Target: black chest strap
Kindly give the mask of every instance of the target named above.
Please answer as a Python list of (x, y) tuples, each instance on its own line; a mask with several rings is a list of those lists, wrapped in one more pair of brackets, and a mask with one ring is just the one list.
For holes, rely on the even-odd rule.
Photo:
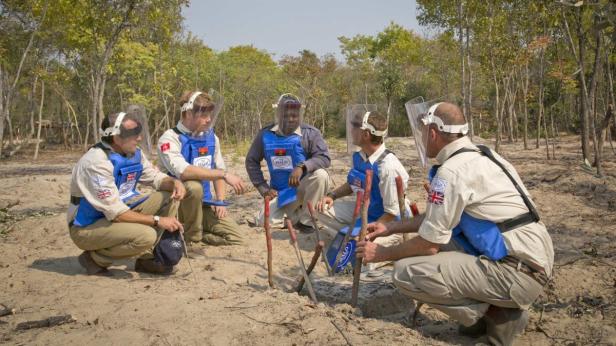
[[(494, 163), (501, 168), (501, 169), (506, 175), (512, 183), (520, 195), (526, 207), (528, 208), (529, 212), (520, 215), (496, 224), (502, 233), (525, 225), (539, 221), (540, 219), (538, 212), (526, 194), (518, 183), (506, 168), (503, 163), (498, 160), (487, 146), (481, 145), (475, 145), (480, 149), (480, 154), (489, 158)], [(478, 152), (471, 148), (461, 148), (452, 154), (448, 159), (459, 154), (467, 152)], [(438, 168), (440, 168), (439, 164)]]

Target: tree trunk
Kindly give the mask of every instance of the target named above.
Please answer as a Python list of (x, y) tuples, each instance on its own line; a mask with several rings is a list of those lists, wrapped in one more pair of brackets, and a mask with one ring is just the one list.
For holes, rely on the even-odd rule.
[(472, 108), (472, 91), (473, 75), (472, 70), (470, 49), (469, 26), (467, 21), (466, 32), (466, 47), (465, 47), (467, 55), (468, 77), (468, 86), (466, 90), (467, 97), (467, 105), (466, 109), (467, 113), (465, 114), (467, 118), (467, 122), (469, 123), (469, 135), (471, 140), (474, 135), (474, 130)]
[[(45, 18), (49, 2), (50, 1), (46, 1), (43, 10), (40, 21), (31, 34), (27, 45), (23, 53), (13, 82), (6, 92), (4, 100), (5, 100), (5, 104), (0, 107), (0, 130), (0, 159), (2, 156), (3, 141), (5, 121), (10, 118), (10, 109), (12, 97), (21, 76), (21, 72), (26, 58), (28, 55), (33, 43), (35, 36), (43, 23)], [(2, 73), (0, 70), (0, 78), (2, 77)], [(1, 98), (0, 103), (2, 103)]]
[(45, 96), (45, 82), (42, 78), (41, 83), (41, 96), (39, 109), (37, 134), (35, 150), (33, 158), (35, 160), (37, 160), (39, 151), (42, 123), (42, 118), (43, 108)]
[(463, 114), (466, 118), (468, 112), (466, 108), (466, 94), (465, 89), (466, 85), (465, 68), (465, 57), (463, 36), (463, 27), (462, 23), (463, 19), (463, 7), (462, 0), (458, 0), (458, 6), (457, 10), (458, 20), (458, 32), (459, 36), (458, 40), (460, 53), (461, 81), (460, 85), (461, 87), (462, 108)]

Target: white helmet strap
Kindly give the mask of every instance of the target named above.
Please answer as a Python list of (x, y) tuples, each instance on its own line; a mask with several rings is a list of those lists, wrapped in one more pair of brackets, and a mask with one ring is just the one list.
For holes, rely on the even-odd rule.
[(439, 131), (447, 133), (457, 134), (461, 134), (466, 135), (469, 129), (468, 123), (460, 125), (445, 125), (440, 117), (436, 116), (435, 112), (438, 107), (442, 102), (434, 104), (430, 107), (425, 117), (424, 116), (421, 120), (424, 125), (436, 124), (439, 130)]
[(368, 124), (368, 119), (371, 113), (370, 110), (363, 115), (361, 130), (368, 130), (372, 135), (382, 137), (386, 136), (387, 132), (387, 129), (386, 129), (382, 131), (377, 131), (374, 126), (369, 123)]
[(181, 112), (186, 112), (184, 111), (192, 110), (193, 108), (194, 103), (197, 97), (203, 93), (199, 91), (195, 92), (194, 92), (189, 99), (188, 102), (184, 103), (181, 108)]
[(101, 136), (105, 137), (115, 135), (119, 135), (121, 130), (120, 128), (123, 120), (126, 114), (125, 112), (120, 112), (117, 117), (113, 126), (111, 126), (101, 131)]

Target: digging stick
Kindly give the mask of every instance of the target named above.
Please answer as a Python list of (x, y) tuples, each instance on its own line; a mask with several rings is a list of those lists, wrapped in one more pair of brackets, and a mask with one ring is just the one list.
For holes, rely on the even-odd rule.
[(309, 292), (309, 294), (314, 303), (318, 303), (318, 302), (307, 272), (305, 266), (303, 259), (300, 252), (295, 231), (290, 220), (287, 218), (286, 222), (291, 242), (294, 248), (302, 274)]
[[(370, 203), (371, 188), (373, 176), (373, 171), (370, 169), (366, 169), (366, 184), (365, 193), (363, 199), (363, 203), (361, 213), (361, 227), (359, 237), (357, 241), (363, 241), (366, 236), (367, 231), (368, 219), (368, 210)], [(358, 300), (359, 284), (362, 266), (363, 262), (363, 258), (356, 258), (355, 265), (353, 269), (353, 278), (352, 295), (351, 304), (354, 308), (357, 304)]]
[(269, 286), (272, 288), (276, 288), (273, 281), (272, 262), (272, 239), (270, 225), (270, 197), (266, 196), (264, 199), (264, 226), (266, 239), (267, 251), (267, 258), (268, 280)]

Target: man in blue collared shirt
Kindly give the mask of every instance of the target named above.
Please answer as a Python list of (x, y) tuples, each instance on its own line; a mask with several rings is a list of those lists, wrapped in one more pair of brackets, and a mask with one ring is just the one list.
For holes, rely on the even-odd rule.
[[(329, 189), (329, 176), (326, 170), (331, 163), (327, 146), (319, 130), (312, 126), (302, 123), (302, 108), (304, 107), (296, 96), (289, 94), (283, 94), (274, 106), (276, 110), (276, 122), (265, 127), (258, 133), (252, 144), (245, 161), (247, 172), (252, 183), (263, 197), (268, 196), (272, 199), (270, 220), (273, 227), (281, 226), (285, 215), (291, 219), (301, 231), (311, 231), (310, 220), (306, 204), (309, 200), (315, 205)], [(267, 163), (271, 181), (266, 181), (260, 165), (264, 159)], [(258, 214), (256, 222), (258, 226), (263, 224), (263, 210)]]

